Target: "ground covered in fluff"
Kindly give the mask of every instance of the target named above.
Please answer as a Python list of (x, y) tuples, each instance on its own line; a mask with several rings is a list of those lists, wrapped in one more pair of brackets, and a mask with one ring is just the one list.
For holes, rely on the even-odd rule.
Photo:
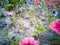
[[(60, 40), (59, 36), (60, 37), (56, 32), (49, 28), (50, 23), (56, 20), (56, 19), (60, 19), (59, 13), (60, 9), (60, 6), (57, 4), (55, 3), (59, 2), (59, 0), (54, 2), (54, 1), (51, 0), (47, 2), (50, 2), (48, 3), (46, 2), (45, 4), (45, 2), (41, 0), (42, 1), (37, 1), (33, 3), (31, 3), (32, 1), (31, 2), (27, 1), (23, 1), (19, 3), (20, 2), (16, 0), (14, 1), (15, 0), (11, 1), (12, 0), (8, 1), (9, 0), (5, 1), (7, 0), (3, 1), (1, 0), (0, 4), (1, 2), (0, 13), (0, 45), (19, 45), (19, 40), (20, 42), (22, 38), (23, 40), (23, 38), (28, 36), (32, 36), (37, 40), (39, 40), (40, 44), (41, 45), (60, 45), (59, 41), (60, 43), (59, 39)], [(55, 42), (56, 40), (56, 44)]]

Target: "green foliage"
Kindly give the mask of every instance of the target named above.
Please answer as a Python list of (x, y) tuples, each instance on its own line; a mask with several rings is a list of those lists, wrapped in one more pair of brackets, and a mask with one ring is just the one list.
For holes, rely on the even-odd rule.
[(60, 43), (60, 41), (58, 40), (54, 40), (49, 43), (52, 45), (59, 45)]
[(0, 12), (0, 18), (2, 14)]
[(5, 8), (7, 10), (12, 10), (14, 7), (14, 5), (10, 3), (6, 5)]
[(0, 7), (3, 7), (9, 2), (5, 0), (0, 0)]
[(45, 3), (42, 2), (42, 9), (43, 7), (42, 11), (45, 12), (47, 11), (47, 8), (45, 7), (47, 7)]
[(20, 4), (22, 5), (23, 4), (25, 0), (20, 0)]
[(15, 7), (19, 2), (19, 0), (9, 0), (9, 3), (13, 4)]
[(39, 25), (37, 29), (37, 32), (40, 33), (45, 31), (46, 29)]
[(19, 2), (19, 0), (9, 0), (9, 3), (15, 3)]
[(54, 36), (53, 36), (52, 40), (48, 42), (50, 45), (60, 45), (60, 36), (56, 35)]
[(46, 29), (44, 26), (43, 28), (41, 23), (43, 23), (39, 20), (36, 20), (38, 26), (37, 29), (35, 24), (34, 26), (36, 30), (37, 31), (32, 32), (31, 35), (35, 35), (43, 32), (47, 30)]
[(53, 16), (51, 12), (52, 11), (48, 11), (48, 24), (49, 24), (55, 20), (59, 18), (54, 16)]
[[(7, 36), (0, 35), (0, 44), (6, 42), (8, 40), (7, 37)], [(0, 31), (0, 33), (1, 33), (1, 32)]]
[(23, 13), (21, 13), (20, 12), (19, 17), (22, 17), (23, 15)]
[(14, 5), (14, 6), (18, 5), (22, 5), (24, 2), (24, 0), (11, 0), (8, 2)]
[(10, 45), (19, 45), (17, 43), (12, 40), (10, 41)]
[(9, 3), (6, 4), (5, 9), (8, 10), (12, 10), (14, 7), (14, 10), (17, 5), (22, 5), (24, 2), (24, 0), (9, 0)]
[(10, 30), (4, 30), (3, 32), (3, 36), (7, 36), (9, 31)]
[(17, 36), (17, 40), (19, 43), (22, 39), (20, 36)]
[(37, 33), (40, 33), (46, 31), (46, 28), (44, 27), (42, 27), (41, 21), (37, 20), (38, 28), (37, 29)]
[(38, 26), (37, 25), (37, 29), (35, 24), (34, 26), (36, 30), (37, 31), (35, 31), (30, 34), (33, 36), (37, 34), (39, 34), (47, 30), (46, 29), (45, 27), (42, 27), (42, 23), (40, 19), (39, 21), (37, 18), (36, 22)]
[(27, 3), (26, 7), (27, 11), (30, 11), (30, 7)]
[(32, 32), (31, 34), (32, 36), (36, 35), (36, 32)]
[(10, 17), (10, 18), (12, 22), (12, 23), (16, 22), (16, 18), (17, 17), (14, 16)]
[[(60, 13), (57, 14), (59, 15), (56, 17), (60, 18)], [(60, 12), (60, 8), (58, 8), (58, 11)]]
[(19, 41), (20, 42), (22, 38), (19, 36), (18, 36), (14, 39), (18, 41), (17, 42), (12, 40), (10, 41), (10, 45), (19, 45)]

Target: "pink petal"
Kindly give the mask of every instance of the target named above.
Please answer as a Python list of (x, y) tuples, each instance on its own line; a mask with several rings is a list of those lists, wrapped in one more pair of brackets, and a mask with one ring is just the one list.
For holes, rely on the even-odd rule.
[(40, 1), (38, 0), (34, 0), (34, 3), (38, 3)]
[(51, 6), (51, 3), (49, 2), (47, 2), (47, 6)]
[(54, 30), (54, 31), (60, 35), (60, 20), (57, 20), (53, 22), (49, 25), (50, 29)]
[(29, 41), (27, 37), (26, 36), (23, 40), (22, 38), (22, 43), (27, 44), (28, 44), (28, 40)]
[(19, 45), (28, 45), (26, 44), (34, 45), (38, 45), (38, 41), (34, 40), (34, 38), (30, 36), (31, 37), (27, 37), (23, 38), (21, 42), (19, 42)]
[(12, 17), (13, 13), (11, 12), (6, 12), (7, 15), (11, 15)]

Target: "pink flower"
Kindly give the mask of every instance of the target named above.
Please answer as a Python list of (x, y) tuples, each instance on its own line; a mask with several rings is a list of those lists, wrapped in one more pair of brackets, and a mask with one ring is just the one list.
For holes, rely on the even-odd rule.
[(34, 0), (34, 2), (36, 5), (39, 1), (40, 0)]
[(43, 2), (47, 4), (47, 6), (51, 6), (50, 0), (43, 0)]
[(51, 6), (51, 3), (49, 2), (47, 2), (47, 6)]
[(44, 4), (45, 3), (49, 2), (49, 0), (43, 0)]
[(11, 12), (7, 11), (6, 14), (12, 16), (13, 16), (13, 12)]
[(37, 41), (32, 37), (26, 37), (23, 39), (22, 40), (20, 43), (19, 41), (19, 45), (38, 45), (38, 41)]
[(60, 6), (60, 2), (58, 2), (58, 6)]
[(49, 27), (60, 35), (60, 19), (58, 20), (57, 20), (53, 22), (49, 25)]

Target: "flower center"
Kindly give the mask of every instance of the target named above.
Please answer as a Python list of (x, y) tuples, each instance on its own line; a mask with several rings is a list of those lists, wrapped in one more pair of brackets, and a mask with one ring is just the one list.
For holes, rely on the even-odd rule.
[(35, 45), (33, 44), (27, 43), (29, 44), (26, 45)]
[(60, 29), (60, 26), (58, 26), (59, 27)]
[(30, 43), (26, 44), (29, 45), (30, 45)]
[(53, 14), (55, 14), (55, 11), (53, 11)]

